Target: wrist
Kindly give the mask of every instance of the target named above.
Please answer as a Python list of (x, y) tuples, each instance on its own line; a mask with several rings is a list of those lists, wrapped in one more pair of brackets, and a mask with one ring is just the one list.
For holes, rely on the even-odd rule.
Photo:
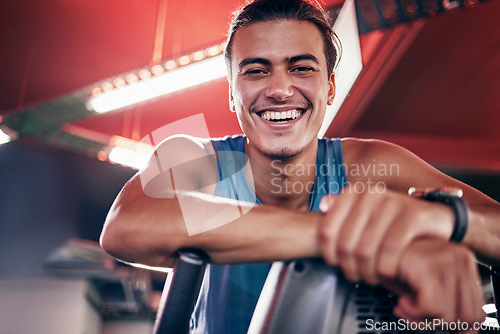
[(408, 192), (410, 196), (424, 199), (428, 201), (441, 203), (450, 207), (454, 214), (454, 226), (450, 237), (450, 241), (459, 242), (463, 240), (468, 229), (469, 221), (469, 214), (468, 206), (462, 198), (462, 193), (461, 189), (454, 188), (434, 189), (426, 189), (422, 190), (414, 188), (410, 188)]

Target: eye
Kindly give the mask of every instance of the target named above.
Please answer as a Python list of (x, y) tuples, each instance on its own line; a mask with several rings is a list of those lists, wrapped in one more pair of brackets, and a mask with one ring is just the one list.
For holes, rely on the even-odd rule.
[(253, 68), (255, 69), (251, 69), (244, 71), (243, 75), (248, 76), (259, 76), (266, 75), (267, 73), (267, 71), (263, 69), (259, 68)]
[(309, 66), (297, 66), (293, 68), (292, 68), (291, 72), (302, 72), (300, 73), (309, 72), (313, 72), (315, 71), (314, 68), (313, 68)]

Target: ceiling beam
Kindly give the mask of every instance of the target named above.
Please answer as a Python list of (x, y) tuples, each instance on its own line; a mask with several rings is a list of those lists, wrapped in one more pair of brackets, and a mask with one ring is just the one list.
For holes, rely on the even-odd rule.
[(369, 59), (364, 59), (365, 65), (357, 80), (326, 133), (326, 137), (336, 137), (348, 135), (369, 104), (379, 91), (381, 87), (384, 83), (424, 25), (424, 21), (417, 21), (404, 25), (399, 25), (390, 30), (380, 31), (375, 32), (364, 42), (376, 44), (372, 46), (375, 50), (372, 54)]

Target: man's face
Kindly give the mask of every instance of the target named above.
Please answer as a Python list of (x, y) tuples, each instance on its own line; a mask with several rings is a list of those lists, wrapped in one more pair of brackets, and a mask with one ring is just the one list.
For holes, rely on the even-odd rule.
[(239, 29), (233, 38), (231, 67), (232, 71), (230, 94), (232, 109), (236, 112), (241, 127), (249, 141), (249, 150), (257, 149), (266, 155), (275, 158), (283, 158), (295, 156), (307, 148), (315, 148), (317, 144), (317, 136), (324, 117), (327, 105), (332, 103), (335, 89), (333, 79), (328, 77), (323, 38), (316, 26), (309, 22), (293, 20), (274, 21), (254, 23)]

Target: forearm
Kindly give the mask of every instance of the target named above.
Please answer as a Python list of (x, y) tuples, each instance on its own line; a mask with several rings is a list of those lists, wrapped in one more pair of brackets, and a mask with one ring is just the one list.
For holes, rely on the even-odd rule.
[[(236, 219), (224, 225), (196, 235), (184, 237), (182, 241), (184, 247), (198, 247), (206, 251), (214, 263), (229, 263), (270, 261), (285, 260), (308, 257), (320, 256), (317, 243), (317, 227), (320, 215), (316, 213), (301, 212), (275, 207), (258, 205)], [(229, 204), (220, 204), (220, 211), (228, 209)]]
[(471, 206), (469, 213), (469, 227), (464, 239), (463, 243), (476, 253), (479, 260), (484, 263), (489, 265), (500, 266), (500, 209), (498, 205), (484, 206)]
[[(186, 195), (184, 195), (182, 206), (177, 199), (159, 199), (140, 197), (127, 203), (122, 203), (118, 200), (113, 206), (107, 219), (101, 238), (101, 243), (104, 249), (114, 256), (128, 262), (145, 264), (155, 266), (170, 266), (173, 255), (177, 249), (189, 247), (204, 249), (214, 263), (229, 263), (271, 261), (315, 256), (319, 255), (316, 240), (316, 229), (320, 215), (313, 213), (305, 213), (268, 206), (255, 206), (235, 219), (231, 219), (239, 210), (236, 202), (209, 196), (201, 198), (194, 196), (189, 211), (197, 213), (200, 218), (200, 222), (193, 222), (191, 214), (188, 220), (183, 213), (186, 209)], [(189, 230), (193, 230), (193, 224), (204, 224), (208, 220), (214, 221), (214, 217), (205, 213), (215, 213), (222, 222), (213, 228), (205, 225), (204, 232), (189, 235)]]

